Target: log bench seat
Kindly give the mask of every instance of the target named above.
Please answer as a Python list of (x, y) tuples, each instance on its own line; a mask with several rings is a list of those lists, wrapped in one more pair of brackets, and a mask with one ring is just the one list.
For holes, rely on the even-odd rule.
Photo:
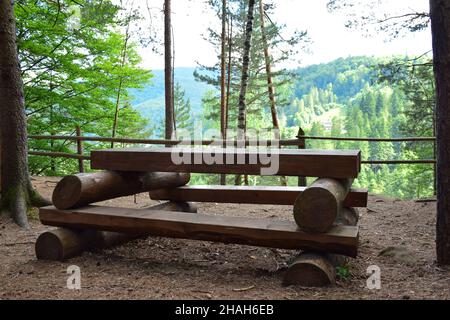
[(173, 238), (191, 239), (225, 243), (230, 243), (273, 248), (295, 250), (308, 250), (332, 252), (356, 258), (358, 245), (358, 227), (346, 226), (337, 226), (322, 234), (310, 234), (301, 231), (294, 221), (278, 221), (270, 219), (259, 219), (178, 212), (170, 212), (155, 210), (136, 209), (99, 206), (88, 206), (79, 209), (59, 210), (54, 207), (41, 208), (39, 214), (40, 220), (44, 225), (82, 229), (88, 229), (136, 234), (143, 234)]

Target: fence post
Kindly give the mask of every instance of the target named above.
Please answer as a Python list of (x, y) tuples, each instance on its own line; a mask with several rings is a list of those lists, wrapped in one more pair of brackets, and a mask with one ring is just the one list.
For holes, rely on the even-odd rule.
[[(77, 154), (81, 156), (83, 155), (83, 141), (79, 139), (77, 139)], [(78, 161), (79, 167), (79, 171), (80, 173), (84, 173), (84, 162), (82, 158), (81, 157)], [(77, 137), (81, 137), (82, 135), (80, 126), (76, 126), (76, 133)]]
[[(297, 137), (299, 141), (298, 149), (306, 149), (306, 142), (305, 137), (304, 139), (305, 133), (304, 131), (300, 126)], [(298, 186), (302, 187), (306, 187), (307, 186), (307, 182), (306, 177), (300, 177), (299, 175), (298, 180)]]

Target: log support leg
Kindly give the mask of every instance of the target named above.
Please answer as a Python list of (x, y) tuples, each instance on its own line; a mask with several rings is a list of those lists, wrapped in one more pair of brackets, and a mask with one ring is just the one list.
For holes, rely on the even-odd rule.
[(298, 226), (304, 231), (312, 233), (323, 233), (328, 231), (332, 226), (341, 211), (344, 207), (344, 202), (350, 190), (352, 183), (352, 179), (344, 179), (342, 180), (321, 178), (316, 181), (302, 193), (299, 196), (296, 200), (293, 208), (294, 218)]
[[(305, 287), (324, 287), (334, 285), (336, 282), (336, 273), (337, 267), (346, 265), (348, 262), (348, 258), (340, 255), (331, 254), (319, 252), (303, 252), (293, 260), (284, 276), (283, 285), (289, 286), (294, 285)], [(335, 222), (335, 225), (351, 225), (356, 226), (358, 222), (359, 216), (357, 210), (345, 208), (347, 209), (342, 210)]]

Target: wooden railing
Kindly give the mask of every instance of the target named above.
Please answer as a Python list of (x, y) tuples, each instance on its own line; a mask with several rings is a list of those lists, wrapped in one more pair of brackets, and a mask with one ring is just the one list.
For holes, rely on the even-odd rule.
[[(31, 135), (27, 138), (31, 140), (57, 140), (74, 141), (77, 145), (77, 153), (51, 152), (37, 151), (33, 150), (29, 151), (29, 155), (57, 158), (78, 159), (80, 172), (84, 171), (83, 160), (90, 160), (90, 156), (84, 154), (83, 146), (83, 142), (111, 142), (129, 144), (154, 145), (172, 146), (187, 142), (179, 140), (151, 139), (114, 138), (104, 137), (81, 136), (81, 131), (77, 128), (77, 136), (71, 136)], [(307, 140), (347, 141), (348, 142), (371, 142), (375, 143), (388, 142), (412, 142), (416, 143), (421, 142), (429, 142), (435, 143), (436, 139), (433, 137), (374, 138), (330, 137), (299, 136), (295, 139), (287, 139), (276, 141), (268, 140), (264, 142), (268, 145), (277, 145), (281, 147), (295, 146), (301, 149), (305, 148)], [(391, 165), (436, 164), (436, 159), (420, 159), (418, 160), (366, 160), (361, 162), (366, 165), (380, 165), (384, 164)], [(235, 145), (236, 141), (204, 140), (200, 141), (192, 141), (191, 145), (201, 145), (205, 146), (212, 145)], [(248, 140), (246, 145), (254, 145), (258, 140)]]

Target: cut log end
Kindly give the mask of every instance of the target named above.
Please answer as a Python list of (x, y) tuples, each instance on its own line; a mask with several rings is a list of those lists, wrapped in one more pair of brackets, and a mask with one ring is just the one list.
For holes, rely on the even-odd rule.
[(319, 254), (303, 254), (296, 259), (291, 265), (285, 275), (283, 282), (284, 286), (289, 286), (294, 285), (306, 287), (326, 287), (335, 284), (336, 276), (333, 264), (323, 256)]
[(36, 241), (35, 246), (35, 250), (36, 256), (38, 260), (59, 261), (64, 261), (67, 257), (72, 256), (76, 256), (82, 252), (78, 249), (82, 247), (80, 235), (73, 231), (65, 229), (57, 229), (42, 233)]
[(295, 220), (297, 224), (303, 231), (311, 233), (323, 233), (328, 231), (332, 226), (344, 205), (344, 202), (350, 190), (352, 179), (346, 179), (340, 180), (334, 179), (320, 178), (302, 193), (298, 197), (295, 202), (293, 211)]
[(80, 179), (75, 175), (71, 175), (63, 178), (56, 186), (53, 193), (52, 197), (52, 201), (54, 205), (62, 210), (65, 210), (73, 207), (80, 201), (80, 197), (82, 189), (82, 184)]
[[(293, 261), (285, 275), (283, 283), (288, 286), (291, 285), (296, 285), (306, 287), (324, 287), (334, 285), (336, 281), (336, 267), (345, 265), (349, 258), (340, 255), (316, 252), (303, 252)], [(357, 210), (353, 208), (342, 208), (339, 213), (334, 225), (341, 226), (356, 226), (359, 219), (359, 214)]]
[(305, 192), (300, 195), (294, 205), (294, 217), (297, 224), (303, 230), (307, 232), (313, 232), (322, 233), (327, 231), (331, 227), (337, 216), (339, 208), (338, 202), (331, 192), (325, 189), (311, 187), (305, 190)]

